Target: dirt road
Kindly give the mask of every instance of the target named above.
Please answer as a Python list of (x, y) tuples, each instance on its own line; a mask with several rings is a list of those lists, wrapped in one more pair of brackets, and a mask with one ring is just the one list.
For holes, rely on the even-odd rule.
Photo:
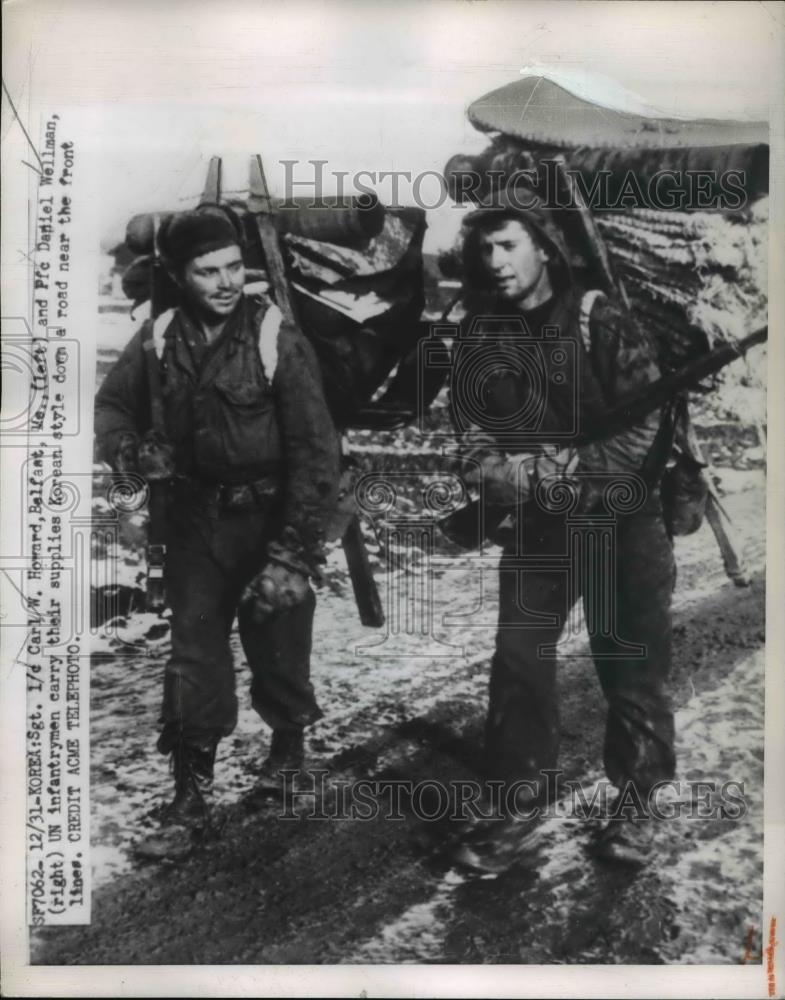
[[(675, 652), (671, 689), (677, 714), (680, 780), (743, 784), (745, 813), (740, 819), (680, 818), (657, 824), (658, 863), (637, 875), (592, 861), (584, 851), (591, 825), (566, 815), (549, 817), (544, 855), (504, 876), (480, 878), (451, 870), (440, 851), (446, 823), (417, 820), (404, 799), (400, 818), (308, 819), (309, 800), (299, 801), (295, 818), (282, 819), (279, 806), (252, 802), (253, 768), (264, 757), (269, 737), (250, 708), (243, 708), (237, 732), (220, 747), (217, 769), (222, 834), (180, 866), (144, 867), (130, 860), (128, 846), (147, 821), (144, 816), (168, 794), (170, 779), (153, 743), (166, 638), (149, 643), (147, 652), (107, 648), (94, 662), (92, 680), (94, 897), (91, 927), (47, 929), (34, 940), (34, 961), (43, 964), (188, 963), (653, 963), (742, 962), (746, 944), (759, 951), (762, 889), (764, 562), (764, 481), (762, 471), (722, 472), (726, 503), (744, 543), (754, 582), (743, 590), (726, 580), (709, 528), (677, 543), (679, 575), (675, 597)], [(327, 770), (329, 787), (372, 778), (382, 790), (401, 781), (449, 780), (475, 777), (493, 637), (495, 578), (460, 557), (437, 569), (433, 600), (437, 639), (450, 645), (406, 646), (393, 642), (362, 652), (355, 647), (378, 638), (358, 625), (343, 572), (337, 563), (319, 603), (313, 676), (326, 717), (309, 732), (310, 762)], [(562, 668), (562, 757), (564, 775), (590, 788), (601, 776), (603, 703), (582, 633), (567, 643)], [(248, 676), (237, 649), (238, 689), (246, 707)], [(125, 638), (137, 637), (150, 623), (134, 617)], [(318, 800), (327, 813), (336, 806), (330, 792)]]

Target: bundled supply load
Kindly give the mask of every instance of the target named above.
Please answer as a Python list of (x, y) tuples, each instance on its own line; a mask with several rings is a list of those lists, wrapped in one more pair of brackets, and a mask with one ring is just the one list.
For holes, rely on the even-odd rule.
[(741, 175), (750, 202), (768, 192), (768, 127), (765, 123), (707, 119), (691, 120), (649, 116), (613, 109), (581, 98), (544, 76), (527, 76), (475, 100), (466, 112), (470, 122), (480, 131), (502, 135), (532, 149), (569, 151), (569, 159), (593, 184), (600, 173), (608, 171), (611, 200), (617, 195), (627, 174), (634, 173), (639, 184), (648, 187), (655, 175), (665, 170), (715, 175), (715, 184), (731, 169)]
[(599, 216), (597, 220), (640, 323), (653, 337), (668, 367), (678, 367), (719, 343), (731, 343), (767, 323), (767, 272), (768, 198), (758, 200), (745, 222), (707, 211), (690, 213), (640, 209), (614, 215)]
[[(364, 196), (354, 199), (321, 199), (315, 204), (293, 199), (276, 205), (276, 226), (302, 329), (313, 344), (320, 361), (328, 404), (338, 427), (362, 424), (364, 408), (401, 359), (416, 349), (424, 303), (422, 243), (426, 225), (424, 211), (417, 208), (387, 209), (374, 197)], [(135, 215), (128, 223), (124, 245), (137, 256), (123, 275), (123, 291), (137, 309), (151, 297), (153, 266), (158, 250), (155, 234), (174, 213)], [(234, 198), (224, 200), (215, 190), (211, 199), (201, 201), (200, 206), (219, 205), (235, 222), (244, 256), (248, 292), (269, 290), (268, 266), (255, 231), (255, 222), (244, 201)], [(155, 294), (159, 311), (178, 304), (178, 287), (160, 267)]]
[(580, 209), (589, 209), (608, 252), (613, 273), (625, 290), (635, 319), (656, 344), (663, 369), (678, 369), (717, 345), (738, 340), (767, 322), (768, 159), (767, 126), (754, 123), (654, 119), (604, 108), (581, 99), (544, 77), (527, 77), (477, 100), (467, 110), (470, 121), (484, 131), (496, 133), (487, 149), (477, 157), (454, 155), (444, 168), (447, 187), (455, 201), (478, 202), (503, 189), (514, 191), (523, 205), (525, 190), (533, 189), (546, 200), (573, 253), (576, 278), (587, 287), (597, 286), (596, 268), (581, 233)]
[[(454, 155), (443, 170), (448, 191), (457, 203), (492, 205), (525, 211), (533, 192), (562, 231), (577, 287), (617, 294), (656, 346), (662, 374), (639, 398), (623, 400), (594, 435), (611, 433), (660, 406), (671, 429), (671, 455), (660, 486), (666, 521), (672, 534), (692, 533), (705, 515), (717, 539), (727, 574), (739, 587), (749, 584), (749, 574), (729, 532), (730, 526), (714, 488), (704, 471), (706, 465), (688, 413), (686, 393), (717, 378), (726, 365), (767, 339), (768, 128), (760, 123), (680, 120), (622, 112), (583, 100), (545, 77), (530, 76), (484, 96), (468, 107), (469, 121), (494, 136), (480, 156)], [(489, 527), (471, 503), (443, 521), (447, 535), (475, 546)], [(446, 277), (463, 277), (465, 291), (472, 264), (471, 245), (459, 243), (440, 260)], [(470, 294), (452, 308), (459, 314), (473, 308)]]

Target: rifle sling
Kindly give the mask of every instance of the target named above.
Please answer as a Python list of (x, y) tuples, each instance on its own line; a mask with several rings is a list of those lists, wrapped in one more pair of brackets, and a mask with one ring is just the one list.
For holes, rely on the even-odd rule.
[(144, 327), (142, 344), (145, 354), (146, 370), (150, 402), (151, 428), (157, 433), (165, 437), (165, 423), (163, 393), (160, 365), (156, 352), (153, 331), (153, 320), (148, 320)]
[[(650, 384), (642, 395), (623, 401), (609, 412), (601, 424), (585, 430), (571, 443), (576, 446), (603, 440), (621, 431), (661, 406), (669, 404), (652, 448), (653, 463), (661, 459), (664, 450), (666, 463), (669, 449), (665, 449), (671, 422), (675, 424), (677, 397), (703, 379), (718, 372), (729, 363), (745, 354), (750, 348), (767, 340), (769, 327), (761, 327), (735, 344), (725, 344), (680, 370), (671, 373)], [(501, 506), (486, 505), (480, 512), (480, 501), (475, 499), (437, 522), (448, 536), (472, 538), (471, 542), (462, 544), (467, 548), (481, 545), (479, 513), (483, 513), (484, 537), (517, 509), (517, 505)], [(657, 469), (643, 471), (648, 482), (656, 480)]]
[[(163, 393), (160, 364), (156, 353), (153, 332), (153, 322), (151, 318), (144, 326), (142, 342), (144, 353), (150, 402), (151, 426), (154, 432), (165, 438), (165, 423)], [(148, 539), (148, 546), (161, 546), (165, 544), (165, 525), (169, 483), (164, 481), (150, 481), (148, 485), (149, 496), (148, 505), (149, 514)]]

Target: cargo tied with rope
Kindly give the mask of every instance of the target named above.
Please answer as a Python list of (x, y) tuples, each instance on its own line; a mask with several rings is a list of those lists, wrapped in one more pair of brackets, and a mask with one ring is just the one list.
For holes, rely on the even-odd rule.
[[(626, 307), (637, 331), (654, 345), (664, 385), (672, 372), (681, 397), (671, 404), (673, 452), (666, 472), (664, 502), (678, 494), (705, 497), (706, 515), (718, 539), (728, 575), (739, 585), (748, 582), (745, 570), (720, 519), (721, 508), (689, 418), (685, 392), (708, 392), (727, 378), (727, 364), (767, 338), (768, 126), (755, 122), (691, 121), (645, 116), (609, 108), (582, 99), (546, 77), (526, 77), (476, 100), (468, 109), (468, 118), (478, 129), (493, 134), (489, 146), (477, 156), (454, 154), (443, 169), (447, 190), (456, 202), (470, 206), (492, 206), (524, 211), (535, 202), (546, 206), (569, 251), (569, 263), (577, 286), (615, 295)], [(473, 257), (471, 242), (463, 234), (443, 259), (445, 276), (470, 280)], [(703, 520), (691, 510), (686, 518), (671, 510), (672, 534), (691, 533)], [(453, 318), (473, 311), (469, 293), (453, 305)], [(676, 376), (704, 369), (704, 380)], [(692, 482), (685, 491), (682, 480), (687, 472)], [(709, 360), (723, 356), (722, 365), (710, 365)]]
[(474, 101), (467, 114), (475, 126), (494, 135), (487, 149), (475, 157), (456, 155), (445, 166), (445, 180), (454, 199), (468, 203), (485, 200), (496, 191), (513, 191), (523, 205), (529, 186), (547, 200), (573, 251), (576, 274), (588, 284), (596, 278), (578, 227), (576, 199), (587, 203), (606, 247), (614, 273), (624, 289), (636, 320), (654, 340), (663, 369), (675, 370), (719, 344), (733, 342), (767, 322), (768, 163), (768, 127), (759, 123), (654, 119), (603, 108), (577, 97), (547, 78), (528, 77)]
[[(385, 208), (374, 195), (354, 198), (320, 198), (317, 202), (271, 200), (275, 229), (302, 329), (312, 343), (320, 362), (327, 400), (337, 427), (370, 426), (380, 419), (369, 401), (402, 359), (416, 355), (416, 345), (423, 332), (420, 319), (424, 304), (422, 245), (426, 224), (422, 208)], [(257, 237), (254, 213), (249, 210), (249, 201), (220, 192), (220, 158), (214, 157), (199, 208), (219, 207), (234, 221), (243, 252), (247, 292), (267, 292), (271, 287), (269, 263)], [(136, 256), (123, 274), (122, 289), (140, 315), (147, 307), (158, 244), (174, 211), (133, 216), (126, 227), (125, 247)], [(162, 311), (178, 304), (178, 287), (159, 266), (157, 276), (157, 308)], [(398, 380), (395, 411), (411, 418), (417, 397), (416, 380)]]

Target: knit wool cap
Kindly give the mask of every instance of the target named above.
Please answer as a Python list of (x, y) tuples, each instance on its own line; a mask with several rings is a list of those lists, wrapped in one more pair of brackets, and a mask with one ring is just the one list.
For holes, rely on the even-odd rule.
[(174, 265), (182, 265), (202, 255), (233, 245), (241, 246), (241, 235), (235, 223), (223, 209), (217, 206), (207, 206), (175, 214), (160, 230), (158, 237), (160, 251), (165, 260)]

